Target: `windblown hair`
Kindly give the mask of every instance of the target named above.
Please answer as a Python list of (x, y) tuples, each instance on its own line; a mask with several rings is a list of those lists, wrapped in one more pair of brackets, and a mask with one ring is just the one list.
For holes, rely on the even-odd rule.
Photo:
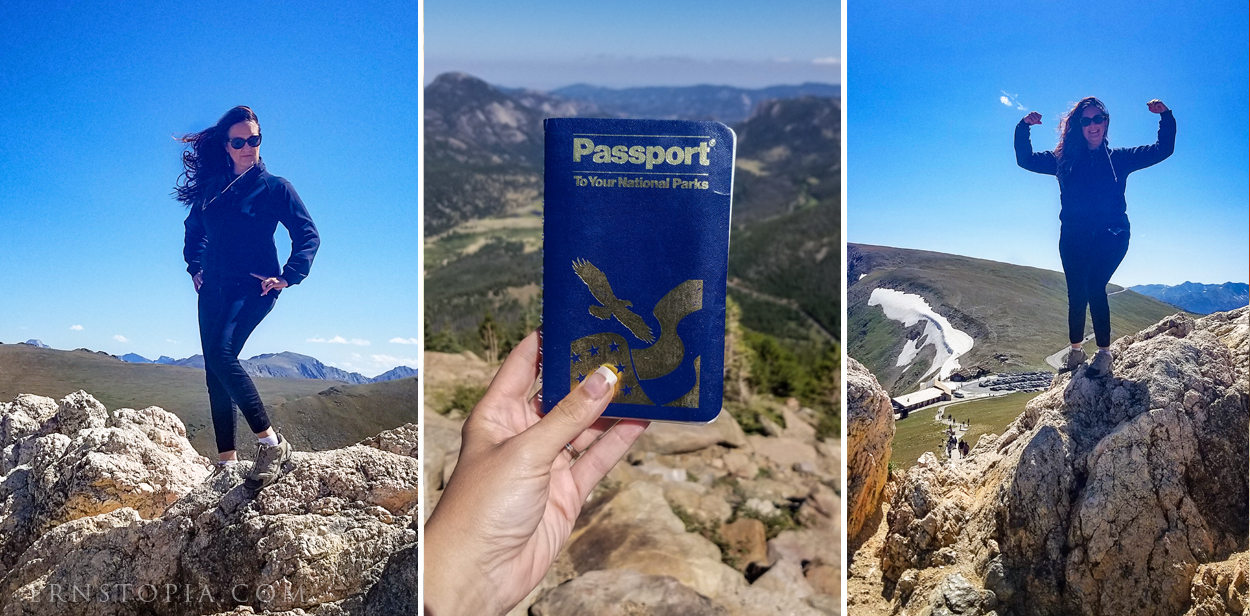
[[(1100, 100), (1091, 96), (1084, 98), (1077, 102), (1061, 121), (1059, 126), (1060, 140), (1054, 151), (1057, 163), (1059, 174), (1065, 174), (1071, 171), (1081, 153), (1088, 150), (1080, 122), (1084, 110), (1091, 106), (1096, 107), (1102, 115), (1107, 117), (1108, 127), (1110, 118), (1105, 106)], [(1109, 142), (1104, 131), (1104, 144)]]
[(225, 149), (229, 129), (236, 123), (250, 121), (259, 124), (256, 114), (247, 106), (236, 106), (225, 113), (215, 125), (199, 132), (175, 137), (179, 142), (192, 144), (190, 149), (184, 150), (182, 156), (184, 171), (179, 177), (175, 190), (176, 199), (189, 207), (201, 203), (210, 198), (214, 189), (220, 189), (233, 170), (233, 162)]

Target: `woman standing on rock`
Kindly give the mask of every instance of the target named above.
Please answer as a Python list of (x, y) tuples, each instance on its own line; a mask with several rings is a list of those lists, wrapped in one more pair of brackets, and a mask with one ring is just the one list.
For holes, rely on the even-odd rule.
[(1154, 145), (1109, 149), (1107, 135), (1109, 115), (1103, 103), (1095, 97), (1085, 97), (1065, 115), (1060, 124), (1060, 142), (1053, 151), (1033, 152), (1029, 136), (1030, 126), (1041, 124), (1041, 115), (1034, 110), (1016, 125), (1014, 142), (1018, 166), (1030, 171), (1057, 176), (1061, 193), (1061, 231), (1059, 250), (1067, 284), (1069, 337), (1071, 347), (1066, 353), (1061, 373), (1073, 370), (1084, 363), (1086, 356), (1082, 348), (1086, 309), (1088, 305), (1098, 350), (1086, 373), (1092, 379), (1109, 375), (1113, 358), (1109, 350), (1111, 334), (1110, 315), (1106, 286), (1127, 252), (1130, 234), (1125, 199), (1126, 180), (1129, 174), (1162, 161), (1174, 152), (1176, 125), (1172, 112), (1158, 99), (1147, 102), (1148, 110), (1160, 115), (1158, 141)]
[[(255, 491), (276, 481), (291, 456), (290, 443), (273, 429), (256, 388), (238, 360), (245, 341), (273, 307), (282, 289), (300, 282), (307, 276), (319, 243), (319, 234), (307, 210), (290, 183), (267, 172), (259, 154), (261, 134), (257, 116), (245, 105), (230, 109), (213, 127), (179, 138), (192, 147), (182, 154), (184, 171), (176, 188), (176, 198), (191, 209), (185, 221), (184, 258), (198, 296), (198, 318), (208, 391), (219, 457), (219, 469), (236, 462), (235, 437), (237, 417), (233, 405), (238, 406), (258, 440), (257, 457), (244, 485)], [(292, 242), (291, 255), (280, 269), (273, 236), (279, 221), (286, 227)]]

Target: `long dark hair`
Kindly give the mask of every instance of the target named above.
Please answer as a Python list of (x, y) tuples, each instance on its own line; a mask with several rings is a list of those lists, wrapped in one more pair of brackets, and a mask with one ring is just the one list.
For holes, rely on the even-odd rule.
[[(1084, 98), (1077, 102), (1061, 121), (1059, 126), (1060, 140), (1054, 151), (1058, 167), (1059, 173), (1064, 174), (1070, 172), (1077, 159), (1080, 152), (1088, 150), (1085, 140), (1080, 122), (1084, 110), (1091, 106), (1096, 107), (1102, 115), (1106, 116), (1108, 125), (1110, 117), (1104, 104), (1098, 98), (1090, 96)], [(1103, 144), (1108, 142), (1105, 130)]]
[(258, 117), (249, 107), (240, 105), (229, 110), (211, 127), (199, 132), (176, 137), (179, 142), (192, 144), (190, 149), (184, 150), (182, 156), (184, 171), (179, 177), (175, 190), (176, 199), (189, 207), (203, 202), (214, 188), (222, 188), (221, 180), (229, 177), (233, 170), (233, 161), (224, 149), (230, 127), (240, 122), (254, 122), (259, 127)]

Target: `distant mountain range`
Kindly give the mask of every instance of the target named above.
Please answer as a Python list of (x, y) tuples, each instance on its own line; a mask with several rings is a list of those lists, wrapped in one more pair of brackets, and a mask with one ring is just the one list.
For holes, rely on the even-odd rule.
[[(961, 368), (979, 367), (990, 372), (1053, 370), (1044, 359), (1067, 345), (1066, 286), (1061, 272), (935, 252), (847, 243), (847, 353), (868, 367), (892, 396), (912, 391), (936, 358), (935, 346), (927, 344), (924, 320), (908, 327), (885, 316), (882, 306), (869, 304), (874, 289), (887, 289), (920, 297), (952, 327), (973, 337), (973, 348), (959, 359)], [(1113, 338), (1140, 330), (1177, 311), (1175, 307), (1132, 291), (1109, 285)], [(1086, 333), (1093, 331), (1087, 320)]]
[(820, 83), (805, 83), (800, 85), (785, 85), (754, 89), (747, 89), (727, 86), (703, 85), (680, 87), (640, 87), (616, 89), (580, 84), (559, 88), (549, 93), (563, 99), (593, 104), (604, 116), (630, 118), (683, 119), (714, 120), (730, 124), (742, 122), (752, 115), (758, 105), (767, 100), (794, 99), (810, 96), (829, 98), (840, 98), (840, 86)]
[(541, 276), (543, 135), (542, 118), (557, 116), (710, 119), (731, 123), (738, 137), (730, 249), (731, 292), (743, 307), (743, 324), (755, 330), (793, 338), (805, 338), (823, 329), (825, 338), (840, 330), (840, 107), (838, 86), (809, 84), (749, 90), (715, 86), (613, 89), (578, 85), (551, 92), (499, 88), (461, 72), (439, 75), (425, 90), (425, 152), (426, 314), (433, 330), (472, 331), (489, 311), (496, 320), (516, 322), (533, 306)]
[[(326, 365), (313, 357), (291, 352), (284, 352), (275, 354), (262, 354), (241, 362), (246, 372), (253, 377), (332, 380), (355, 385), (388, 381), (417, 376), (417, 370), (406, 366), (399, 366), (372, 378)], [(116, 358), (128, 363), (169, 365), (204, 369), (203, 356), (198, 354), (182, 359), (161, 355), (156, 361), (134, 353), (115, 356), (88, 349), (76, 349)], [(51, 348), (35, 338), (18, 344), (47, 349)]]
[[(425, 89), (426, 235), (437, 235), (467, 220), (513, 214), (541, 206), (543, 157), (543, 119), (547, 117), (633, 117), (720, 121), (733, 126), (754, 119), (761, 137), (751, 139), (739, 129), (739, 150), (747, 154), (753, 140), (761, 143), (769, 139), (767, 124), (776, 125), (787, 139), (753, 152), (756, 163), (778, 163), (794, 154), (807, 158), (808, 168), (824, 186), (836, 186), (840, 176), (824, 177), (838, 169), (840, 135), (839, 86), (813, 83), (750, 90), (725, 86), (706, 86), (611, 89), (577, 84), (548, 93), (533, 90), (500, 88), (462, 72), (438, 75)], [(734, 218), (737, 223), (742, 210), (750, 210), (760, 201), (735, 189)], [(790, 104), (759, 110), (763, 102), (807, 100), (805, 107)], [(773, 165), (783, 171), (786, 165)], [(788, 117), (775, 116), (784, 111)]]
[(1149, 296), (1194, 313), (1203, 314), (1232, 310), (1250, 304), (1250, 284), (1229, 282), (1222, 284), (1202, 284), (1187, 281), (1179, 285), (1136, 285), (1128, 288), (1141, 294)]
[(127, 353), (117, 357), (122, 360), (131, 363), (152, 363), (164, 365), (180, 365), (177, 360), (171, 357), (163, 355), (156, 360), (150, 360), (140, 355), (133, 353)]

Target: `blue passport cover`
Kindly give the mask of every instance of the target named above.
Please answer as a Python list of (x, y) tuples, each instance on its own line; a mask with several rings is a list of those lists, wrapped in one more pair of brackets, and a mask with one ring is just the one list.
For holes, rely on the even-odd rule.
[(612, 364), (620, 375), (620, 386), (603, 416), (702, 423), (712, 421), (722, 408), (725, 302), (735, 144), (735, 133), (722, 123), (671, 120), (545, 119), (545, 178), (543, 282), (543, 408), (548, 411), (602, 364)]

